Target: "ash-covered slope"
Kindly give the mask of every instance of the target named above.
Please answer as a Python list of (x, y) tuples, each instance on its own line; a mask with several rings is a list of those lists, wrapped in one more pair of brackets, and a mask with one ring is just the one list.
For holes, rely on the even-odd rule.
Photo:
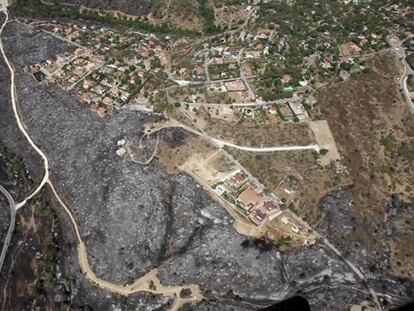
[[(240, 300), (261, 304), (281, 300), (300, 292), (308, 296), (314, 305), (325, 306), (317, 310), (349, 310), (351, 305), (369, 299), (369, 294), (345, 263), (321, 245), (281, 253), (274, 247), (264, 248), (257, 244), (246, 247), (242, 245), (245, 238), (234, 230), (230, 215), (187, 175), (168, 176), (162, 166), (156, 161), (147, 166), (141, 166), (115, 155), (117, 140), (139, 134), (146, 122), (154, 121), (159, 117), (139, 114), (127, 111), (115, 115), (109, 120), (102, 119), (77, 102), (71, 95), (55, 88), (42, 87), (17, 65), (16, 81), (21, 115), (33, 139), (50, 158), (51, 178), (61, 196), (73, 212), (87, 247), (90, 264), (98, 276), (109, 281), (120, 282), (132, 281), (154, 267), (160, 267), (160, 279), (166, 284), (198, 283), (204, 294), (222, 306), (222, 300), (236, 302)], [(30, 50), (23, 48), (32, 44), (26, 29), (14, 22), (7, 25), (5, 42), (8, 54), (14, 63), (30, 65)], [(122, 308), (130, 310), (141, 310), (132, 297), (123, 299)], [(325, 286), (335, 286), (336, 290), (325, 294)], [(201, 305), (192, 310), (207, 310), (209, 306)], [(98, 300), (104, 300), (112, 295), (102, 295)], [(64, 232), (71, 232), (72, 228), (68, 225)], [(45, 44), (39, 39), (37, 45)]]

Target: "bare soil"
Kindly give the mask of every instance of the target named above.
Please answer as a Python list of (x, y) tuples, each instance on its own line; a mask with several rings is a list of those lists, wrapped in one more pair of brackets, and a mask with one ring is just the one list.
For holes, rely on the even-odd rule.
[[(263, 183), (268, 189), (272, 191), (280, 198), (286, 200), (287, 204), (293, 204), (294, 207), (299, 209), (300, 213), (313, 223), (317, 222), (320, 215), (316, 209), (318, 200), (330, 190), (340, 185), (348, 182), (347, 174), (337, 174), (332, 164), (325, 167), (318, 163), (319, 155), (313, 151), (295, 151), (258, 154), (233, 149), (229, 151), (240, 163)], [(284, 190), (287, 187), (291, 193)]]
[[(402, 73), (402, 67), (398, 59), (392, 54), (382, 54), (368, 60), (369, 69), (361, 73), (354, 75), (347, 81), (324, 90), (319, 91), (317, 98), (320, 104), (318, 113), (328, 120), (340, 153), (348, 169), (354, 186), (350, 191), (353, 200), (361, 207), (351, 216), (360, 219), (369, 219), (373, 226), (359, 227), (355, 230), (350, 238), (362, 243), (369, 249), (375, 250), (375, 243), (372, 230), (386, 219), (386, 207), (392, 195), (396, 194), (402, 198), (412, 202), (414, 194), (414, 118), (410, 115), (399, 91), (398, 80)], [(391, 262), (399, 262), (400, 267), (414, 267), (414, 248), (407, 247), (406, 243), (414, 238), (412, 231), (402, 229), (404, 235), (397, 239), (386, 237), (382, 233), (378, 240), (385, 239), (391, 242), (392, 247)], [(395, 273), (400, 274), (402, 269), (394, 269)], [(395, 268), (397, 264), (391, 264)]]
[(207, 141), (199, 137), (190, 137), (186, 142), (186, 143), (177, 148), (173, 148), (164, 141), (160, 141), (158, 146), (157, 157), (161, 163), (166, 169), (169, 174), (175, 174), (179, 171), (179, 167), (183, 165), (188, 161), (190, 157), (199, 156), (203, 155), (210, 154), (215, 151), (215, 148), (210, 146)]
[(211, 119), (205, 129), (210, 136), (226, 140), (239, 145), (254, 147), (269, 147), (276, 146), (299, 145), (307, 145), (315, 143), (315, 138), (307, 123), (295, 123), (297, 122), (285, 123), (279, 122), (272, 120), (266, 121), (260, 124), (255, 121), (246, 120), (242, 122), (228, 122), (215, 119)]

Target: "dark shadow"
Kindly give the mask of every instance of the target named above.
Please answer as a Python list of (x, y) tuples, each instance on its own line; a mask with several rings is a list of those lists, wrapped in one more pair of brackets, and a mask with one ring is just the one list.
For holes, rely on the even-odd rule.
[(392, 311), (410, 311), (414, 310), (414, 302), (410, 302), (412, 303), (409, 303), (400, 307), (393, 309), (390, 310)]
[(273, 305), (264, 309), (261, 310), (265, 311), (312, 311), (308, 302), (304, 297), (299, 296), (295, 296), (293, 297)]

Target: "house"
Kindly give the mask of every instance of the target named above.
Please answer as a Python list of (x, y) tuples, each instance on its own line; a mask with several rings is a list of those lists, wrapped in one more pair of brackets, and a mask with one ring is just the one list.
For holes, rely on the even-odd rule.
[(188, 69), (184, 67), (183, 67), (178, 70), (178, 74), (181, 76), (186, 76), (188, 73)]
[(77, 83), (78, 77), (77, 76), (73, 76), (69, 78), (68, 82), (71, 84), (75, 83), (76, 81)]
[(313, 106), (317, 103), (317, 101), (315, 97), (311, 95), (307, 97), (306, 102), (308, 105)]
[(224, 115), (232, 115), (233, 113), (233, 109), (230, 107), (224, 106), (226, 107), (221, 107), (220, 109), (220, 113)]
[(258, 32), (255, 38), (255, 40), (261, 39), (262, 40), (267, 40), (271, 32), (270, 30), (263, 30)]
[(303, 106), (300, 102), (296, 101), (291, 101), (293, 102), (289, 102), (289, 105), (293, 112), (296, 116), (298, 119), (302, 120), (308, 117), (308, 115)]
[(255, 207), (262, 205), (264, 201), (264, 197), (251, 186), (248, 186), (238, 197), (236, 201), (241, 205), (244, 210), (248, 211)]
[(240, 68), (242, 73), (243, 73), (244, 76), (252, 76), (253, 74), (253, 72), (251, 66), (247, 63), (242, 63)]
[(148, 98), (143, 95), (145, 94), (140, 93), (134, 98), (133, 102), (139, 104), (143, 105), (147, 105), (149, 102)]
[(269, 113), (273, 115), (277, 114), (277, 108), (275, 106), (271, 106), (268, 111), (269, 111)]
[(224, 50), (224, 47), (218, 46), (219, 47), (215, 47), (211, 48), (211, 50), (212, 54), (218, 55), (216, 54), (222, 54)]
[(249, 214), (249, 218), (252, 222), (258, 226), (259, 226), (265, 222), (266, 218), (265, 214), (263, 214), (260, 210), (256, 209)]
[(291, 79), (293, 79), (291, 75), (286, 74), (282, 77), (281, 81), (283, 84), (287, 84), (293, 80)]
[(108, 113), (108, 109), (104, 107), (99, 107), (97, 110), (98, 115), (102, 118), (106, 117), (106, 116)]
[(87, 92), (85, 93), (83, 93), (81, 97), (81, 100), (86, 103), (90, 103), (93, 99), (93, 95), (91, 93)]
[(76, 67), (74, 71), (73, 72), (75, 76), (80, 77), (81, 77), (85, 74), (86, 70), (82, 67)]
[(62, 67), (67, 64), (68, 64), (68, 62), (66, 58), (60, 55), (57, 55), (56, 58), (56, 64), (61, 67)]
[(262, 57), (261, 56), (261, 52), (259, 51), (247, 51), (244, 53), (244, 57), (248, 59), (253, 59)]
[(288, 218), (284, 216), (284, 217), (281, 218), (281, 220), (286, 226), (289, 222)]
[(88, 79), (85, 79), (83, 83), (83, 87), (84, 89), (88, 89), (93, 85), (93, 81)]
[(32, 65), (28, 68), (30, 68), (30, 72), (33, 74), (39, 72), (41, 68), (42, 67), (38, 64), (33, 64), (35, 65)]
[(358, 55), (361, 51), (362, 50), (357, 44), (353, 42), (348, 42), (350, 43), (345, 43), (340, 46), (340, 49), (341, 55), (346, 56), (353, 56)]
[(209, 112), (208, 108), (203, 105), (199, 106), (197, 110), (200, 114), (204, 115), (208, 115), (209, 113)]
[(95, 86), (93, 89), (90, 89), (97, 94), (99, 95), (103, 95), (105, 93), (105, 89), (100, 85)]
[(229, 187), (237, 191), (238, 190), (247, 182), (247, 177), (241, 172), (237, 172), (237, 173), (230, 177), (226, 182)]
[(102, 101), (104, 105), (105, 104), (107, 106), (111, 106), (113, 101), (110, 97), (104, 97)]
[(149, 40), (148, 43), (149, 47), (152, 48), (152, 49), (156, 47), (156, 43), (152, 40)]
[(390, 35), (386, 37), (388, 38), (386, 38), (388, 43), (392, 46), (398, 46), (400, 44), (400, 40), (399, 40), (398, 36), (397, 36), (393, 34)]
[(321, 65), (322, 68), (325, 69), (330, 69), (334, 68), (333, 63), (332, 65), (332, 60), (328, 58), (325, 58), (322, 64)]
[(280, 209), (278, 205), (274, 201), (270, 200), (264, 202), (263, 207), (267, 215), (273, 215), (280, 211)]
[(146, 59), (150, 57), (150, 51), (142, 48), (138, 50), (138, 53), (141, 58)]
[(193, 70), (193, 74), (200, 76), (205, 74), (205, 71), (203, 66), (196, 66)]
[(280, 114), (281, 114), (283, 119), (287, 121), (290, 120), (292, 120), (294, 117), (294, 115), (292, 111), (289, 107), (288, 105), (281, 105), (278, 107)]

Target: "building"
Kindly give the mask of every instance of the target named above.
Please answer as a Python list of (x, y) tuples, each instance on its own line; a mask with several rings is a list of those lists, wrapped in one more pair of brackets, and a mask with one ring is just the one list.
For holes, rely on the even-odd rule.
[(289, 106), (284, 104), (279, 106), (278, 107), (279, 111), (283, 119), (286, 121), (292, 120), (294, 117), (294, 115), (292, 111), (289, 107)]
[(199, 106), (197, 109), (198, 113), (202, 114), (203, 115), (208, 115), (209, 113), (209, 109), (203, 105)]
[(303, 120), (307, 118), (308, 116), (307, 112), (306, 111), (301, 103), (297, 101), (288, 102), (291, 109), (295, 115), (299, 120)]
[(311, 95), (306, 98), (306, 103), (311, 106), (314, 106), (317, 102), (316, 98), (313, 96)]
[(261, 56), (261, 51), (245, 51), (244, 53), (244, 57), (247, 59), (253, 59), (260, 58)]
[(91, 93), (87, 92), (85, 94), (84, 92), (81, 96), (81, 100), (86, 103), (90, 103), (92, 101), (92, 97), (93, 97)]
[(113, 100), (109, 97), (104, 97), (102, 101), (102, 103), (106, 106), (111, 106), (113, 102)]
[(253, 208), (262, 205), (264, 201), (264, 197), (252, 187), (248, 186), (238, 197), (236, 201), (241, 205), (244, 210), (249, 211)]
[(92, 91), (99, 95), (103, 95), (106, 91), (101, 85), (98, 85), (96, 86), (92, 89), (90, 90)]
[(233, 109), (231, 107), (223, 106), (225, 107), (220, 107), (219, 110), (220, 110), (220, 114), (225, 115), (232, 115), (233, 113)]
[(281, 81), (283, 84), (287, 84), (293, 80), (291, 79), (293, 79), (291, 75), (286, 74), (282, 77)]
[(267, 215), (273, 215), (280, 211), (280, 209), (279, 207), (274, 201), (270, 200), (265, 202), (264, 201), (263, 208), (264, 210)]
[(88, 89), (92, 86), (94, 82), (92, 80), (86, 79), (83, 81), (83, 87), (84, 89)]
[(247, 181), (247, 177), (241, 172), (238, 172), (226, 180), (226, 184), (231, 188), (236, 191), (240, 189)]
[(268, 111), (269, 111), (269, 113), (274, 115), (277, 114), (277, 108), (275, 106), (271, 106)]
[(102, 118), (106, 117), (108, 113), (108, 109), (104, 107), (100, 107), (96, 110), (98, 114), (101, 118)]
[(266, 216), (260, 210), (256, 209), (257, 210), (253, 210), (249, 215), (249, 218), (252, 222), (258, 226), (259, 226), (265, 222), (266, 220)]
[(350, 43), (345, 43), (340, 46), (340, 51), (342, 56), (353, 56), (358, 55), (361, 51), (362, 49), (356, 44), (352, 42), (348, 42)]

